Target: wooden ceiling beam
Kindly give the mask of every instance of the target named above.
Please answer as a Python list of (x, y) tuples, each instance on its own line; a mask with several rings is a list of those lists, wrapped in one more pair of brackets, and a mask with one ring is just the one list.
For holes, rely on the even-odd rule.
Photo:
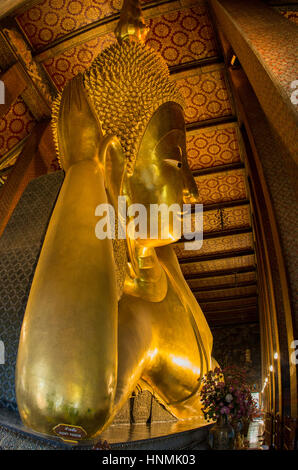
[(225, 320), (218, 320), (220, 321), (214, 320), (209, 320), (208, 323), (210, 328), (213, 329), (227, 327), (233, 327), (241, 325), (242, 326), (244, 325), (259, 324), (259, 321), (257, 317), (247, 317), (249, 318), (244, 318), (237, 321), (233, 318)]
[(29, 109), (34, 118), (38, 121), (51, 117), (51, 108), (52, 98), (55, 91), (51, 81), (49, 80), (43, 67), (36, 63), (32, 57), (32, 52), (26, 41), (21, 35), (12, 19), (8, 18), (3, 20), (0, 30), (0, 38), (1, 46), (5, 51), (2, 57), (0, 53), (0, 67), (7, 69), (3, 56), (9, 56), (8, 61), (13, 61), (13, 63), (18, 69), (18, 75), (22, 78), (26, 85), (20, 95)]
[(8, 112), (10, 108), (27, 87), (27, 82), (22, 68), (19, 63), (15, 63), (15, 64), (2, 74), (0, 75), (0, 79), (4, 84), (4, 104), (0, 104), (0, 120)]
[(208, 175), (216, 173), (225, 172), (231, 171), (244, 168), (244, 163), (240, 161), (240, 162), (231, 163), (227, 164), (210, 167), (194, 170), (192, 172), (193, 176), (195, 177)]
[(194, 294), (208, 292), (213, 292), (231, 289), (236, 289), (249, 287), (253, 287), (253, 286), (257, 287), (257, 282), (255, 281), (249, 281), (251, 282), (236, 283), (238, 284), (232, 283), (234, 284), (222, 284), (215, 286), (191, 288), (191, 290)]
[(226, 313), (230, 315), (234, 313), (235, 311), (235, 317), (245, 313), (248, 314), (248, 310), (252, 311), (257, 312), (257, 304), (247, 304), (249, 305), (241, 306), (234, 306), (230, 308), (226, 308), (210, 310), (204, 310), (204, 308), (202, 308), (203, 312), (206, 317), (213, 315), (222, 315), (226, 314)]
[[(252, 233), (252, 228), (250, 227), (247, 227), (243, 228), (237, 228), (229, 230), (225, 230), (214, 232), (205, 233), (203, 234), (203, 238), (204, 240), (209, 239), (213, 239), (225, 237), (230, 236), (235, 236), (239, 235)], [(172, 243), (174, 244), (185, 243), (190, 243), (195, 240), (195, 238), (188, 240), (183, 237), (176, 242)]]
[(254, 255), (255, 253), (253, 249), (240, 249), (242, 250), (234, 251), (229, 251), (225, 252), (208, 254), (200, 255), (194, 257), (178, 258), (180, 264), (187, 264), (196, 263), (204, 261), (210, 261), (214, 260), (232, 258)]
[(257, 270), (255, 265), (250, 265), (252, 266), (247, 266), (243, 267), (220, 270), (217, 270), (206, 272), (187, 274), (184, 275), (184, 278), (189, 281), (192, 280), (209, 278), (216, 277), (228, 276), (238, 274), (249, 273), (253, 273)]
[(225, 316), (216, 314), (214, 315), (209, 315), (206, 312), (205, 314), (206, 319), (210, 327), (216, 326), (220, 326), (237, 325), (247, 323), (259, 323), (259, 316), (257, 311), (251, 312), (243, 312), (241, 313), (237, 313), (237, 315), (229, 314), (228, 312)]
[(198, 302), (199, 300), (200, 304), (220, 302), (225, 302), (229, 301), (229, 302), (237, 300), (246, 299), (257, 299), (257, 294), (245, 294), (243, 295), (239, 295), (222, 297), (206, 298), (200, 298), (199, 296), (195, 296)]
[(208, 128), (215, 127), (219, 125), (236, 123), (237, 121), (237, 117), (231, 114), (230, 115), (213, 118), (186, 124), (186, 131), (189, 132), (196, 130), (198, 130)]
[(41, 1), (39, 0), (1, 0), (0, 5), (0, 18), (3, 18), (9, 15), (11, 15), (29, 8)]
[[(204, 213), (205, 212), (213, 210), (220, 210), (239, 206), (248, 205), (250, 204), (249, 199), (245, 198), (246, 199), (241, 199), (230, 201), (221, 202), (214, 204), (207, 204), (203, 206)], [(192, 212), (195, 212), (195, 205), (193, 205), (192, 208)]]
[(170, 75), (177, 75), (182, 72), (187, 71), (195, 70), (195, 69), (204, 67), (216, 64), (220, 65), (220, 68), (225, 65), (222, 59), (217, 55), (218, 56), (213, 56), (200, 59), (185, 63), (178, 64), (173, 66), (169, 66), (169, 69)]

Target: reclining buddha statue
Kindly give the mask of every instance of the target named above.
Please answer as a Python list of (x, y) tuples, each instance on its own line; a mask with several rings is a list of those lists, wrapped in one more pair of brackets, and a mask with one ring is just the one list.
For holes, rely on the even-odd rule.
[(59, 158), (65, 173), (65, 178), (49, 223), (32, 284), (21, 331), (16, 370), (16, 394), (19, 411), (24, 424), (31, 429), (49, 435), (55, 435), (55, 428), (61, 424), (83, 428), (87, 440), (97, 436), (111, 423), (137, 386), (150, 391), (171, 414), (181, 420), (199, 416), (201, 406), (199, 396), (202, 378), (216, 364), (212, 357), (212, 336), (201, 309), (186, 283), (171, 245), (176, 239), (170, 223), (167, 236), (153, 238), (120, 237), (99, 239), (94, 232), (97, 221), (96, 208), (100, 204), (111, 204), (117, 210), (118, 196), (124, 197), (128, 206), (138, 203), (148, 208), (152, 204), (181, 205), (197, 201), (197, 189), (187, 163), (185, 126), (182, 99), (169, 75), (167, 65), (159, 54), (145, 44), (146, 27), (137, 1), (125, 0), (116, 31), (117, 42), (103, 51), (84, 74), (77, 76), (68, 83), (55, 103), (53, 110), (53, 129)]

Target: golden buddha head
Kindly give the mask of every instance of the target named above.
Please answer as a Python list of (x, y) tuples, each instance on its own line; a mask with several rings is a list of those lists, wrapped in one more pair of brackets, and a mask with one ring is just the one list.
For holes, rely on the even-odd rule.
[[(125, 162), (123, 166), (124, 177), (121, 193), (126, 195), (129, 204), (143, 204), (148, 210), (151, 204), (176, 204), (180, 207), (179, 215), (182, 211), (183, 202), (194, 202), (197, 195), (197, 189), (187, 163), (185, 126), (183, 110), (183, 101), (174, 83), (170, 78), (167, 65), (158, 53), (141, 42), (127, 38), (118, 43), (114, 44), (101, 53), (85, 73), (83, 79), (84, 85), (104, 135), (116, 136), (119, 140)], [(149, 244), (153, 246), (159, 246), (175, 241), (172, 224), (170, 222), (168, 238), (163, 232), (163, 238), (142, 240), (142, 244)], [(148, 232), (150, 222), (148, 215)]]

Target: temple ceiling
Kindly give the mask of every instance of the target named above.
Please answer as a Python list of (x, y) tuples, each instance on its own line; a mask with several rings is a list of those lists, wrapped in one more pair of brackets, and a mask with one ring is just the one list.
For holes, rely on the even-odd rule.
[[(144, 0), (143, 5), (144, 16), (150, 29), (146, 42), (164, 57), (169, 67), (172, 79), (176, 82), (185, 101), (188, 161), (199, 190), (199, 203), (204, 204), (204, 247), (198, 252), (184, 250), (182, 242), (175, 246), (183, 273), (211, 324), (215, 325), (235, 321), (257, 321), (257, 298), (256, 267), (247, 181), (244, 165), (244, 151), (226, 71), (206, 4), (203, 0), (155, 1)], [(116, 41), (113, 32), (119, 16), (122, 0), (34, 0), (1, 21), (0, 46), (0, 70), (4, 72), (17, 62), (22, 69), (26, 86), (0, 120), (0, 184), (5, 191), (5, 183), (17, 162), (22, 158), (22, 149), (33, 128), (39, 121), (50, 118), (50, 107), (53, 99), (69, 80), (90, 66), (95, 57), (106, 47)], [(47, 171), (55, 171), (60, 168), (54, 151)], [(293, 20), (288, 11), (285, 16)]]

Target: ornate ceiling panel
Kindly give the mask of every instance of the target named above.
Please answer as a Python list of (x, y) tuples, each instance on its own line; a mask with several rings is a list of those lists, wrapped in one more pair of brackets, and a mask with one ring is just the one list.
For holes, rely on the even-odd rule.
[(226, 84), (223, 70), (217, 70), (206, 72), (200, 70), (190, 72), (189, 76), (184, 78), (178, 78), (176, 81), (178, 87), (185, 101), (185, 118), (187, 123), (192, 123), (232, 114), (232, 109)]
[(209, 299), (213, 299), (217, 297), (222, 297), (241, 296), (256, 295), (257, 291), (257, 287), (255, 286), (250, 286), (246, 287), (239, 287), (228, 289), (213, 291), (211, 291), (195, 293), (195, 295), (201, 302), (204, 300)]
[(222, 208), (221, 213), (223, 228), (225, 230), (231, 229), (239, 227), (247, 227), (251, 226), (251, 219), (249, 205), (245, 206), (241, 206)]
[(184, 250), (184, 243), (180, 243), (173, 245), (178, 258), (187, 258), (205, 254), (222, 253), (229, 251), (237, 251), (237, 250), (253, 248), (253, 239), (251, 233), (243, 234), (207, 239), (203, 240), (203, 247), (199, 250)]
[(247, 196), (245, 184), (245, 176), (244, 171), (240, 169), (226, 172), (216, 173), (208, 175), (194, 177), (195, 179), (199, 193), (198, 203), (207, 204), (214, 204), (214, 203), (245, 199)]
[[(21, 14), (16, 19), (34, 50), (38, 50), (75, 31), (82, 27), (119, 13), (123, 0), (44, 0)], [(216, 55), (216, 45), (212, 26), (204, 5), (200, 5), (193, 8), (175, 11), (147, 21), (150, 31), (147, 42), (153, 47), (157, 48), (170, 65), (187, 62)], [(141, 3), (154, 3), (149, 0), (145, 0)]]
[(17, 17), (17, 21), (35, 50), (39, 49), (60, 38), (76, 30), (85, 25), (90, 24), (98, 20), (109, 16), (118, 13), (123, 1), (121, 0), (44, 0)]
[(238, 268), (250, 266), (254, 266), (255, 262), (254, 255), (246, 255), (248, 256), (233, 257), (235, 258), (218, 259), (210, 261), (203, 261), (190, 263), (181, 265), (181, 268), (184, 275), (187, 275), (201, 273), (212, 271), (228, 270), (232, 270)]
[(150, 31), (146, 42), (161, 54), (167, 62), (169, 66), (189, 62), (200, 59), (217, 55), (217, 52), (213, 29), (208, 16), (205, 6), (197, 6), (197, 7), (174, 12), (149, 20), (148, 24)]
[[(218, 232), (222, 230), (223, 230), (221, 217), (220, 212), (221, 211), (215, 210), (211, 210), (213, 211), (208, 211), (203, 213), (203, 228), (204, 232), (208, 233), (211, 232)], [(192, 218), (192, 223), (191, 228), (193, 233), (195, 229), (195, 219), (193, 215)]]
[[(150, 32), (148, 36), (147, 43), (162, 54), (169, 66), (209, 57), (216, 55), (216, 47), (210, 22), (207, 16), (205, 7), (200, 7), (174, 12), (149, 20)], [(106, 47), (116, 41), (113, 33), (109, 33), (82, 44), (78, 45), (68, 50), (52, 59), (46, 60), (43, 64), (57, 87), (60, 91), (67, 81), (78, 73), (83, 71), (90, 66), (95, 57)], [(201, 85), (212, 93), (213, 88), (210, 82), (218, 77), (214, 75), (209, 77), (205, 77), (207, 81)], [(208, 108), (207, 112), (211, 112), (214, 114), (218, 107), (213, 104), (206, 101)], [(220, 90), (221, 82), (214, 92), (222, 99), (224, 94)], [(198, 98), (194, 97), (194, 101)]]
[(34, 126), (35, 121), (26, 105), (22, 99), (18, 97), (18, 99), (10, 109), (8, 113), (0, 120), (0, 157), (6, 154), (10, 150), (14, 147), (25, 137), (29, 134)]
[(235, 127), (230, 127), (214, 130), (198, 130), (187, 134), (187, 152), (188, 162), (191, 169), (192, 170), (238, 162), (240, 161), (240, 153), (237, 135), (237, 131)]
[[(203, 212), (203, 227), (204, 233), (217, 232), (224, 230), (228, 230), (236, 228), (245, 228), (251, 226), (250, 213), (249, 206), (235, 206), (235, 207), (210, 210)], [(195, 230), (195, 217), (196, 216), (192, 215), (191, 228), (192, 232), (196, 231)]]
[(221, 276), (216, 276), (207, 278), (188, 280), (188, 283), (191, 288), (202, 288), (219, 286), (229, 284), (233, 284), (236, 286), (240, 283), (244, 283), (256, 281), (256, 272), (248, 272), (246, 273), (233, 273), (229, 275)]
[(61, 91), (67, 82), (79, 73), (84, 71), (90, 66), (92, 62), (100, 52), (115, 41), (114, 33), (111, 33), (92, 40), (79, 46), (77, 46), (52, 59), (47, 60), (43, 64), (44, 66), (58, 90)]

